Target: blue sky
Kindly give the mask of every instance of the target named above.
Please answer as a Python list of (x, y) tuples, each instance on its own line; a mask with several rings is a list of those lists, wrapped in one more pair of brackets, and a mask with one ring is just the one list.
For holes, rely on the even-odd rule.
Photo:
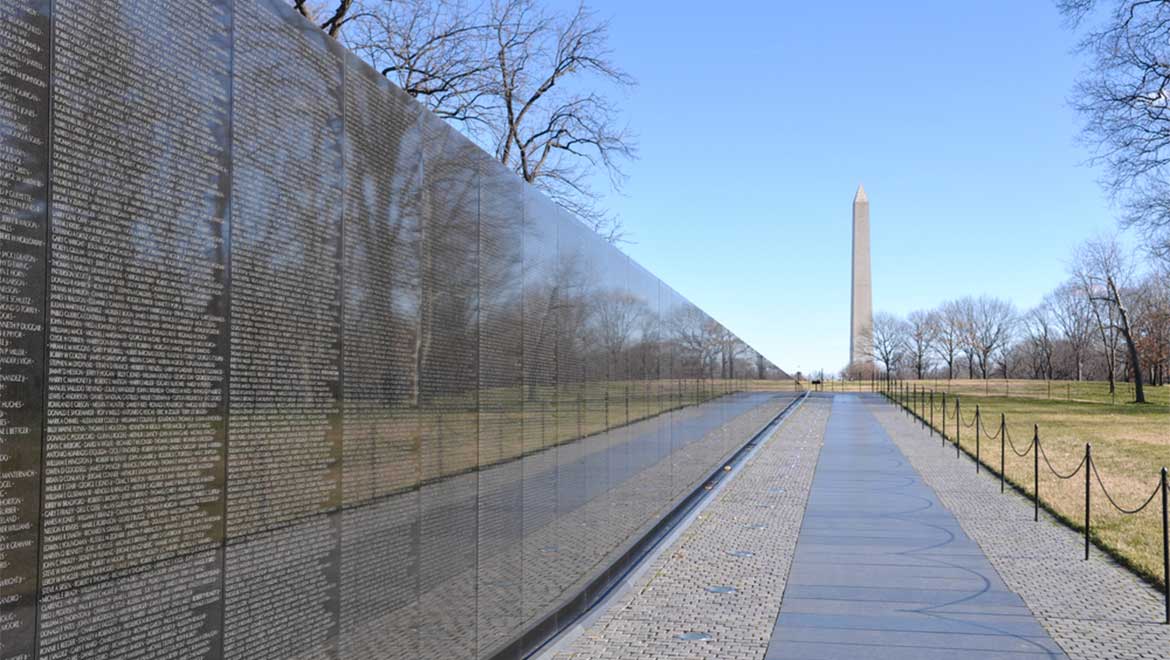
[(1071, 52), (1076, 40), (1048, 0), (979, 2), (800, 2), (670, 3), (654, 1), (593, 0), (589, 5), (611, 19), (614, 56), (640, 83), (625, 99), (630, 127), (639, 135), (640, 159), (631, 166), (624, 193), (609, 200), (634, 236), (625, 251), (788, 370), (840, 369), (848, 351), (851, 201), (858, 183), (864, 183), (872, 203), (874, 309), (903, 313), (961, 295), (989, 293), (1028, 308), (1066, 276), (1068, 255), (1080, 240), (1116, 228), (1115, 214), (1086, 161), (1090, 153), (1075, 140), (1082, 124), (1067, 103), (1082, 61)]

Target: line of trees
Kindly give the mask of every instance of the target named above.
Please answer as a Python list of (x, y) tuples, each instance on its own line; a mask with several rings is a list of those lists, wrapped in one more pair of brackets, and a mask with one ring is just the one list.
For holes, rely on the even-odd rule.
[(880, 370), (903, 378), (1018, 378), (1088, 380), (1107, 380), (1113, 393), (1118, 381), (1133, 382), (1136, 401), (1145, 402), (1144, 385), (1164, 385), (1170, 368), (1170, 272), (1163, 261), (1154, 258), (1145, 272), (1138, 272), (1138, 263), (1122, 249), (1115, 236), (1086, 241), (1075, 251), (1068, 279), (1047, 294), (1039, 305), (1029, 310), (1018, 310), (1011, 302), (986, 295), (946, 301), (934, 309), (913, 311), (904, 318), (884, 311), (875, 315), (873, 329), (874, 356)]

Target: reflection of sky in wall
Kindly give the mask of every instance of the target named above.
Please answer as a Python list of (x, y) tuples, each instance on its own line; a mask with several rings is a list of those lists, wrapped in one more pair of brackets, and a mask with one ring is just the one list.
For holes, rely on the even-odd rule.
[(874, 308), (903, 313), (961, 294), (987, 292), (1029, 307), (1064, 277), (1068, 255), (1077, 241), (1115, 225), (1092, 168), (1080, 166), (1089, 154), (1073, 142), (1081, 123), (1066, 103), (1080, 64), (1070, 52), (1076, 37), (1064, 29), (1052, 2), (876, 3), (854, 0), (833, 3), (743, 2), (734, 6), (593, 0), (589, 4), (611, 19), (614, 56), (641, 84), (624, 102), (630, 127), (640, 135), (640, 161), (632, 165), (625, 192), (608, 200), (626, 222), (635, 242), (629, 254), (787, 369), (838, 368), (848, 359), (850, 201), (860, 181), (872, 199)]

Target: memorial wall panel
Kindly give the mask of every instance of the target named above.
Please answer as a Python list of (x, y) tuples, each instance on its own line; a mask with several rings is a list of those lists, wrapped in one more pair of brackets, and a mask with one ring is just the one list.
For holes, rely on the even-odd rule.
[(340, 515), (322, 516), (342, 505), (341, 406), (342, 293), (341, 277), (343, 182), (343, 49), (277, 0), (235, 0), (235, 39), (233, 89), (233, 166), (231, 250), (231, 354), (224, 657), (253, 660), (270, 658), (334, 656), (339, 615)]
[(594, 506), (582, 506), (589, 501), (587, 491), (604, 492), (608, 489), (608, 439), (604, 413), (605, 366), (597, 332), (596, 293), (598, 285), (599, 246), (589, 243), (586, 228), (579, 222), (566, 216), (548, 200), (539, 197), (528, 207), (535, 211), (533, 221), (557, 224), (559, 268), (574, 269), (581, 273), (580, 286), (576, 287), (574, 299), (564, 306), (558, 322), (558, 367), (561, 387), (574, 406), (569, 432), (556, 447), (556, 472), (557, 542), (549, 551), (556, 555), (557, 571), (553, 578), (556, 591), (563, 595), (592, 564), (596, 545), (608, 536), (608, 501), (596, 500)]
[(423, 485), (421, 491), (419, 593), (420, 656), (458, 658), (475, 657), (477, 638), (476, 590), (477, 586), (478, 388), (479, 238), (478, 234), (479, 170), (472, 163), (476, 148), (433, 115), (422, 116), (424, 187), (420, 290), (420, 438)]
[(421, 457), (418, 439), (416, 337), (418, 323), (422, 185), (422, 148), (418, 104), (367, 67), (349, 58), (345, 90), (345, 120), (344, 347), (343, 481), (345, 512), (342, 517), (339, 655), (355, 660), (418, 659), (419, 474)]
[(480, 170), (479, 233), (478, 445), (479, 481), (478, 500), (477, 623), (478, 655), (483, 658), (515, 636), (523, 622), (522, 609), (523, 464), (521, 460), (524, 436), (523, 325), (523, 205), (524, 183), (484, 153), (470, 161)]
[(376, 73), (350, 58), (345, 87), (344, 368), (343, 479), (345, 512), (342, 517), (342, 575), (340, 585), (340, 656), (355, 660), (418, 659), (419, 469), (418, 371), (413, 350), (418, 327), (419, 255), (422, 190), (422, 150), (418, 105)]
[[(599, 251), (600, 266), (599, 270), (600, 284), (596, 303), (599, 346), (606, 379), (603, 401), (608, 451), (606, 485), (609, 490), (624, 484), (634, 470), (631, 441), (636, 444), (645, 438), (630, 438), (625, 402), (630, 382), (628, 358), (635, 341), (634, 333), (642, 310), (640, 302), (631, 292), (629, 286), (629, 258), (613, 245), (603, 245)], [(630, 510), (639, 504), (627, 494), (628, 488), (621, 492), (627, 496), (610, 498), (609, 522), (606, 542), (594, 547), (595, 561), (599, 562), (624, 540), (629, 538), (638, 522)]]
[(418, 389), (416, 339), (419, 320), (420, 276), (419, 272), (422, 229), (422, 146), (418, 104), (355, 59), (346, 71), (346, 180), (344, 250), (344, 458), (343, 480), (346, 506), (418, 488), (420, 461), (416, 407)]
[(120, 0), (57, 0), (54, 4), (52, 164), (52, 265), (49, 281), (49, 350), (40, 580), (39, 658), (155, 657), (151, 648), (193, 658), (213, 657), (219, 637), (226, 400), (226, 234), (230, 180), (230, 6), (227, 2), (146, 4)]
[(521, 200), (523, 231), (523, 276), (522, 362), (525, 394), (523, 402), (522, 517), (523, 542), (522, 561), (522, 585), (523, 617), (527, 622), (554, 604), (560, 593), (556, 583), (559, 560), (557, 526), (557, 445), (577, 432), (577, 409), (572, 386), (561, 382), (562, 377), (573, 372), (577, 363), (563, 353), (558, 330), (567, 320), (579, 290), (582, 275), (578, 268), (565, 266), (558, 258), (558, 223), (550, 220), (546, 213), (547, 201), (531, 190), (523, 190)]
[(44, 414), (45, 332), (44, 326), (46, 266), (50, 33), (47, 0), (24, 0), (0, 5), (0, 503), (0, 631), (0, 660), (30, 658), (35, 646), (38, 539), (40, 526), (41, 450)]
[(748, 347), (711, 351), (718, 324), (297, 14), (284, 0), (0, 0), (0, 659), (439, 659), (491, 657), (534, 629), (549, 633), (569, 620), (556, 614), (740, 441), (746, 428), (782, 399), (724, 396), (748, 385), (747, 375), (777, 371)]
[(674, 497), (680, 497), (695, 480), (695, 463), (690, 454), (696, 431), (695, 419), (696, 391), (695, 382), (696, 346), (702, 341), (701, 329), (696, 327), (697, 320), (693, 316), (694, 310), (684, 298), (671, 288), (669, 292), (666, 319), (673, 352), (673, 386), (675, 401), (675, 409), (671, 416), (672, 452), (672, 487)]
[(628, 290), (634, 311), (630, 326), (631, 343), (627, 352), (629, 379), (626, 398), (627, 416), (634, 420), (647, 418), (639, 424), (631, 442), (630, 471), (635, 488), (631, 504), (631, 533), (635, 532), (660, 513), (669, 496), (668, 490), (661, 487), (669, 482), (668, 446), (663, 447), (663, 441), (669, 442), (669, 435), (662, 433), (662, 417), (656, 414), (657, 357), (658, 347), (658, 280), (631, 260), (628, 266)]

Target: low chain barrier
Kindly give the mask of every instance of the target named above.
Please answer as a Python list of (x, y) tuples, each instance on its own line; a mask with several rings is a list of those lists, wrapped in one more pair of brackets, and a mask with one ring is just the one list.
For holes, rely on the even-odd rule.
[(1031, 496), (1034, 512), (1034, 521), (1039, 521), (1040, 499), (1040, 464), (1042, 459), (1048, 471), (1059, 480), (1071, 480), (1084, 472), (1084, 559), (1089, 560), (1091, 546), (1092, 482), (1096, 482), (1109, 505), (1123, 515), (1136, 515), (1146, 510), (1160, 495), (1161, 506), (1163, 574), (1162, 592), (1165, 609), (1163, 623), (1170, 624), (1170, 518), (1167, 467), (1161, 468), (1159, 481), (1141, 505), (1135, 508), (1127, 508), (1121, 505), (1106, 486), (1093, 459), (1091, 444), (1086, 443), (1083, 458), (1072, 472), (1060, 472), (1049, 458), (1041, 442), (1038, 424), (1033, 426), (1033, 436), (1022, 451), (1015, 444), (1003, 413), (993, 433), (988, 431), (978, 405), (969, 421), (963, 414), (960, 398), (953, 394), (952, 438), (947, 438), (948, 412), (947, 392), (940, 393), (941, 424), (935, 426), (936, 391), (892, 380), (883, 382), (882, 394), (929, 430), (931, 435), (938, 431), (944, 449), (949, 441), (954, 445), (957, 458), (962, 454), (961, 433), (963, 428), (972, 429), (975, 435), (974, 461), (977, 474), (983, 466), (981, 443), (983, 439), (1000, 441), (1000, 457), (998, 473), (1001, 493), (1006, 492), (1006, 456), (1009, 449), (1016, 457), (1023, 458), (1031, 455), (1033, 460), (1033, 486)]

